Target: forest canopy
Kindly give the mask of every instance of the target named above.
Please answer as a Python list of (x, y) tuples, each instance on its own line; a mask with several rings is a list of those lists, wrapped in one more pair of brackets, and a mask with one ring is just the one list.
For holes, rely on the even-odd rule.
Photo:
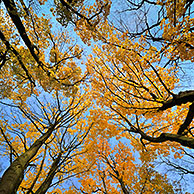
[(194, 67), (194, 0), (188, 0), (92, 0), (0, 0), (0, 7), (0, 145), (1, 165), (0, 194), (42, 194), (46, 193), (65, 194), (89, 194), (96, 193), (100, 194), (165, 193), (192, 193), (193, 189), (194, 161)]

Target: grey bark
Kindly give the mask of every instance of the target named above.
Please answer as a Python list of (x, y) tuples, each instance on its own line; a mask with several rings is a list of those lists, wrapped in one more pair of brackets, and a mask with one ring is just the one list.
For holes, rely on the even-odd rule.
[(47, 132), (34, 142), (30, 148), (16, 159), (5, 172), (2, 177), (0, 184), (0, 194), (14, 194), (17, 192), (18, 188), (22, 181), (24, 177), (24, 173), (30, 162), (30, 161), (36, 154), (40, 148), (50, 136), (54, 130), (54, 128), (52, 127), (50, 127)]

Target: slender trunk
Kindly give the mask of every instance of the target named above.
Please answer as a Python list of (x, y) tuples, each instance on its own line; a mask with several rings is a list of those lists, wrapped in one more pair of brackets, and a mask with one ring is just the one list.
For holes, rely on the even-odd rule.
[(122, 179), (119, 179), (119, 180), (121, 187), (122, 190), (124, 194), (130, 194), (125, 185)]
[(60, 161), (61, 157), (61, 155), (63, 154), (59, 153), (58, 157), (55, 159), (51, 167), (45, 180), (44, 181), (35, 193), (36, 194), (45, 194), (50, 187), (51, 184), (54, 177), (56, 173), (57, 168), (58, 170), (58, 165)]
[(5, 172), (2, 177), (0, 184), (0, 194), (15, 194), (24, 177), (24, 172), (25, 170), (28, 166), (30, 161), (37, 153), (40, 148), (44, 143), (50, 136), (52, 133), (54, 129), (55, 128), (49, 128), (47, 132), (34, 142), (30, 148), (16, 159)]

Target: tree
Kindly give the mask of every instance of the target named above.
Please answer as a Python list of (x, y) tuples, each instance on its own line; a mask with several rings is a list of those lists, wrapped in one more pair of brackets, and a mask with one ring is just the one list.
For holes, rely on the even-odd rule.
[(45, 91), (51, 91), (54, 89), (66, 89), (69, 93), (77, 91), (76, 87), (85, 79), (85, 75), (81, 75), (81, 70), (72, 59), (81, 57), (82, 49), (69, 39), (68, 33), (57, 30), (55, 34), (52, 31), (52, 25), (49, 18), (45, 17), (45, 13), (40, 17), (32, 10), (28, 9), (27, 14), (22, 5), (12, 1), (5, 1), (4, 3), (8, 13), (7, 14), (5, 9), (1, 10), (2, 14), (6, 17), (1, 17), (1, 31), (0, 35), (1, 41), (1, 73), (2, 84), (1, 95), (2, 98), (7, 97), (5, 98), (17, 99), (17, 94), (22, 95), (22, 90), (26, 97), (30, 96), (31, 93), (36, 92), (35, 86), (39, 86), (43, 87)]
[[(23, 190), (29, 193), (46, 193), (52, 183), (54, 176), (57, 176), (59, 183), (65, 180), (64, 176), (74, 176), (72, 175), (77, 167), (73, 162), (73, 158), (85, 151), (80, 147), (88, 133), (91, 126), (84, 126), (83, 121), (79, 121), (83, 113), (87, 107), (87, 102), (80, 97), (73, 97), (69, 99), (62, 99), (58, 92), (54, 92), (52, 100), (48, 101), (49, 95), (41, 100), (35, 96), (35, 102), (32, 96), (30, 100), (32, 104), (23, 103), (22, 106), (16, 106), (12, 105), (11, 113), (13, 116), (8, 115), (8, 113), (2, 115), (1, 125), (2, 141), (5, 145), (4, 154), (10, 155), (10, 166), (5, 172), (1, 180), (1, 193), (15, 193), (20, 185), (19, 190)], [(35, 172), (33, 174), (31, 168), (34, 168)], [(79, 169), (75, 171), (79, 174)], [(23, 179), (25, 174), (25, 179)]]
[[(82, 75), (81, 68), (76, 65), (75, 60), (81, 57), (82, 50), (76, 43), (69, 39), (68, 33), (55, 29), (54, 33), (49, 18), (45, 17), (44, 12), (41, 17), (36, 14), (34, 9), (28, 8), (23, 1), (3, 1), (5, 8), (1, 8), (2, 17), (0, 18), (1, 22), (1, 30), (0, 34), (1, 42), (1, 72), (0, 76), (1, 82), (1, 104), (2, 114), (0, 127), (1, 133), (1, 143), (3, 147), (2, 155), (6, 155), (9, 159), (10, 165), (4, 173), (1, 179), (0, 186), (0, 193), (16, 193), (17, 191), (21, 193), (46, 193), (50, 187), (59, 185), (65, 180), (81, 172), (79, 164), (74, 162), (74, 159), (85, 150), (81, 146), (91, 127), (90, 123), (85, 124), (84, 113), (89, 105), (88, 97), (83, 98), (84, 94), (80, 94), (79, 87), (87, 75)], [(48, 96), (43, 99), (43, 95)], [(55, 178), (55, 183), (52, 182)]]
[(80, 193), (88, 194), (89, 193), (113, 193), (117, 194), (122, 193), (126, 194), (135, 193), (174, 193), (172, 185), (168, 181), (166, 177), (161, 175), (157, 172), (153, 170), (150, 165), (148, 160), (142, 164), (137, 164), (134, 157), (133, 152), (129, 147), (120, 141), (114, 147), (103, 138), (97, 140), (98, 143), (93, 151), (96, 161), (89, 172), (85, 173), (79, 181), (81, 185), (81, 188), (72, 187), (72, 189), (66, 193), (70, 193), (77, 190), (79, 194)]
[[(19, 0), (3, 0), (0, 35), (1, 42), (0, 55), (0, 89), (2, 113), (0, 121), (2, 156), (9, 158), (10, 165), (3, 174), (0, 185), (0, 193), (79, 193), (183, 193), (182, 188), (176, 185), (176, 180), (160, 169), (156, 164), (165, 163), (169, 165), (183, 173), (193, 173), (192, 169), (175, 161), (182, 161), (188, 156), (190, 161), (194, 156), (189, 152), (194, 148), (193, 130), (194, 90), (185, 88), (180, 76), (180, 71), (184, 62), (193, 62), (193, 1), (138, 1), (123, 0), (119, 5), (117, 1), (98, 0), (94, 1), (75, 1), (57, 0), (53, 2), (44, 0), (23, 1)], [(86, 73), (82, 73), (81, 64), (86, 65)], [(76, 36), (72, 29), (78, 34), (78, 42), (73, 41)], [(72, 180), (68, 186), (66, 180)], [(182, 84), (184, 89), (179, 89)], [(171, 161), (169, 156), (173, 156)]]
[[(98, 130), (102, 130), (114, 137), (121, 138), (127, 138), (136, 150), (140, 151), (142, 147), (133, 141), (134, 138), (139, 140), (145, 150), (149, 150), (152, 157), (156, 159), (158, 155), (162, 155), (166, 157), (174, 152), (174, 158), (181, 158), (185, 156), (185, 152), (187, 148), (192, 149), (194, 144), (193, 133), (194, 101), (193, 90), (180, 90), (181, 84), (184, 89), (184, 83), (181, 83), (180, 72), (185, 62), (193, 63), (193, 15), (192, 11), (193, 2), (181, 1), (141, 1), (137, 2), (133, 1), (125, 1), (124, 11), (118, 8), (117, 16), (118, 20), (115, 21), (113, 17), (109, 16), (112, 23), (106, 22), (98, 24), (90, 33), (97, 39), (101, 41), (94, 46), (93, 53), (88, 58), (88, 70), (91, 74), (92, 95), (99, 107), (95, 114), (99, 116), (99, 122), (96, 128)], [(89, 32), (88, 24), (79, 28), (83, 36)], [(134, 28), (127, 23), (130, 21), (140, 21), (134, 24)], [(157, 15), (156, 19), (151, 16)], [(134, 16), (140, 17), (136, 20)], [(188, 172), (193, 172), (188, 169)]]
[[(181, 41), (176, 41), (176, 47), (166, 36), (165, 29), (172, 24), (171, 18), (171, 12), (168, 14), (170, 7), (174, 3), (170, 1), (170, 5), (163, 3), (161, 8), (166, 9), (167, 14), (167, 18), (163, 18), (163, 23), (158, 24), (162, 29), (163, 44), (159, 47), (155, 47), (150, 44), (147, 37), (142, 35), (139, 39), (139, 42), (133, 42), (129, 37), (130, 32), (121, 33), (113, 27), (107, 27), (109, 33), (105, 44), (95, 47), (94, 51), (97, 57), (91, 55), (88, 62), (88, 68), (94, 75), (91, 80), (97, 96), (99, 104), (110, 108), (113, 112), (117, 114), (120, 119), (124, 121), (128, 127), (122, 127), (132, 133), (139, 133), (143, 139), (155, 143), (161, 143), (167, 141), (177, 142), (186, 147), (193, 148), (192, 128), (193, 112), (193, 90), (180, 91), (176, 93), (179, 80), (177, 77), (179, 65), (178, 62), (171, 58), (180, 58), (183, 60), (192, 60), (192, 56), (193, 48), (188, 48), (186, 42), (182, 45), (184, 43), (177, 44)], [(182, 26), (184, 21), (188, 26), (193, 19), (185, 15), (187, 3), (175, 6), (182, 6), (185, 11), (177, 14), (181, 21), (177, 20), (176, 26)], [(129, 115), (135, 115), (135, 125), (128, 118)], [(184, 36), (191, 36), (189, 27)], [(147, 123), (142, 124), (144, 118), (153, 124)], [(175, 33), (180, 33), (179, 27), (176, 27)], [(182, 56), (182, 52), (188, 53), (187, 57)], [(174, 64), (169, 65), (169, 58)], [(174, 116), (167, 116), (173, 112)], [(144, 30), (149, 34), (149, 29)], [(176, 109), (172, 111), (172, 107), (176, 107)], [(185, 21), (187, 17), (188, 23)], [(181, 51), (178, 49), (182, 47)], [(102, 99), (105, 97), (106, 101)], [(155, 128), (153, 131), (152, 126)], [(165, 26), (165, 20), (167, 24)]]

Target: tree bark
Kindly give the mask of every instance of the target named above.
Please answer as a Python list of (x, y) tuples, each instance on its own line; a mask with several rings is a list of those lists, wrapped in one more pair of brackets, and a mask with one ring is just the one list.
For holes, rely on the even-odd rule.
[(58, 157), (55, 159), (50, 169), (46, 178), (39, 188), (38, 189), (34, 194), (45, 194), (50, 187), (51, 184), (54, 177), (56, 173), (56, 171), (58, 167), (58, 165), (60, 161), (62, 154), (63, 153), (59, 153)]
[(36, 54), (35, 50), (35, 48), (38, 53), (38, 50), (36, 46), (31, 42), (26, 32), (26, 30), (19, 16), (16, 5), (15, 4), (14, 0), (3, 0), (3, 1), (8, 12), (12, 20), (16, 27), (22, 38), (29, 50), (31, 54), (39, 65), (41, 66), (43, 65), (39, 59), (38, 55)]
[(34, 142), (30, 148), (16, 159), (5, 172), (2, 177), (0, 184), (0, 194), (14, 194), (17, 192), (18, 188), (22, 181), (24, 177), (24, 173), (26, 168), (28, 167), (30, 161), (37, 153), (40, 148), (50, 136), (54, 130), (54, 127), (50, 127), (47, 132)]
[(138, 133), (142, 134), (141, 135), (142, 139), (144, 139), (151, 142), (156, 143), (160, 143), (168, 141), (175, 142), (179, 143), (184, 146), (187, 147), (194, 149), (194, 138), (184, 136), (177, 134), (163, 133), (158, 137), (153, 137), (149, 136), (143, 132), (142, 131)]
[(189, 91), (180, 92), (175, 96), (171, 99), (163, 103), (163, 106), (160, 107), (159, 110), (165, 110), (169, 108), (173, 108), (171, 107), (175, 106), (188, 103), (189, 102), (194, 102), (194, 90), (187, 90)]

